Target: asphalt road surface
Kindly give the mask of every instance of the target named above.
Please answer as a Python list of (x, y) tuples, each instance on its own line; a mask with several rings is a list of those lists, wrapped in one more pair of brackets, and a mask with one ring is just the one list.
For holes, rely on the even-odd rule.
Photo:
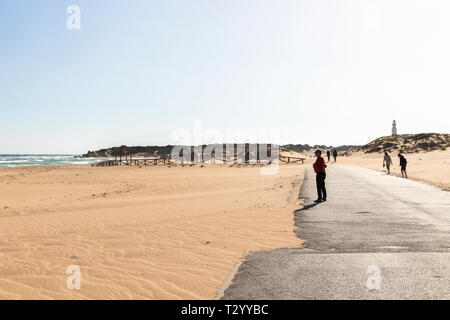
[(302, 248), (264, 251), (251, 254), (241, 266), (231, 285), (225, 292), (223, 299), (450, 299), (450, 193), (433, 186), (412, 180), (389, 176), (383, 173), (358, 167), (332, 165), (328, 167), (327, 180), (328, 201), (317, 205), (312, 202), (317, 197), (313, 170), (307, 170), (305, 180), (300, 192), (300, 198), (305, 198), (305, 208), (294, 212), (297, 236), (306, 241)]

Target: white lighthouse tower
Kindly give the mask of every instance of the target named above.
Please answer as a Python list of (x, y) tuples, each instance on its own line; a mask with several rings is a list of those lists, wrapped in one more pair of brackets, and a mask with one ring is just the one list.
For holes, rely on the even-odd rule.
[(392, 136), (398, 135), (397, 134), (397, 129), (396, 122), (397, 121), (393, 120), (392, 127)]

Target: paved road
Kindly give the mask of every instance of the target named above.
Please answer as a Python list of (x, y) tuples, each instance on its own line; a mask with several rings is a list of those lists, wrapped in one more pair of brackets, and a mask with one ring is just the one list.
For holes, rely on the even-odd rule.
[(282, 249), (252, 253), (240, 268), (232, 284), (225, 292), (224, 299), (438, 299), (450, 299), (450, 193), (420, 182), (390, 176), (374, 171), (357, 167), (332, 165), (328, 170), (327, 177), (328, 201), (317, 205), (312, 204), (316, 196), (314, 172), (308, 170), (299, 196), (305, 199), (305, 208), (294, 213), (298, 236), (306, 241), (305, 247), (295, 249)]

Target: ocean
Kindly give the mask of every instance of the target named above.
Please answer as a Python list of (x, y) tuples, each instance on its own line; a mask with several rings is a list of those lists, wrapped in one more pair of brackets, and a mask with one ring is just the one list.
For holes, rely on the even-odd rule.
[(75, 158), (76, 155), (58, 154), (0, 154), (0, 168), (14, 167), (23, 166), (35, 166), (58, 165), (81, 164), (90, 164), (105, 160), (101, 158)]

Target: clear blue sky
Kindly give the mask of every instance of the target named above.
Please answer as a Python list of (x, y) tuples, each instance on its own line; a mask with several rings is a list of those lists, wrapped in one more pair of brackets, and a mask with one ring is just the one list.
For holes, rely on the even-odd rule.
[[(371, 138), (389, 134), (392, 120), (398, 120), (399, 133), (449, 132), (450, 76), (450, 3), (446, 1), (278, 0), (142, 0), (116, 1), (86, 0), (58, 1), (0, 0), (0, 153), (81, 153), (94, 149), (116, 145), (170, 145), (173, 131), (182, 128), (191, 129), (195, 121), (200, 121), (206, 129), (272, 129), (281, 131), (278, 143), (341, 144), (364, 144)], [(68, 30), (66, 9), (73, 3), (81, 8), (81, 30)]]

